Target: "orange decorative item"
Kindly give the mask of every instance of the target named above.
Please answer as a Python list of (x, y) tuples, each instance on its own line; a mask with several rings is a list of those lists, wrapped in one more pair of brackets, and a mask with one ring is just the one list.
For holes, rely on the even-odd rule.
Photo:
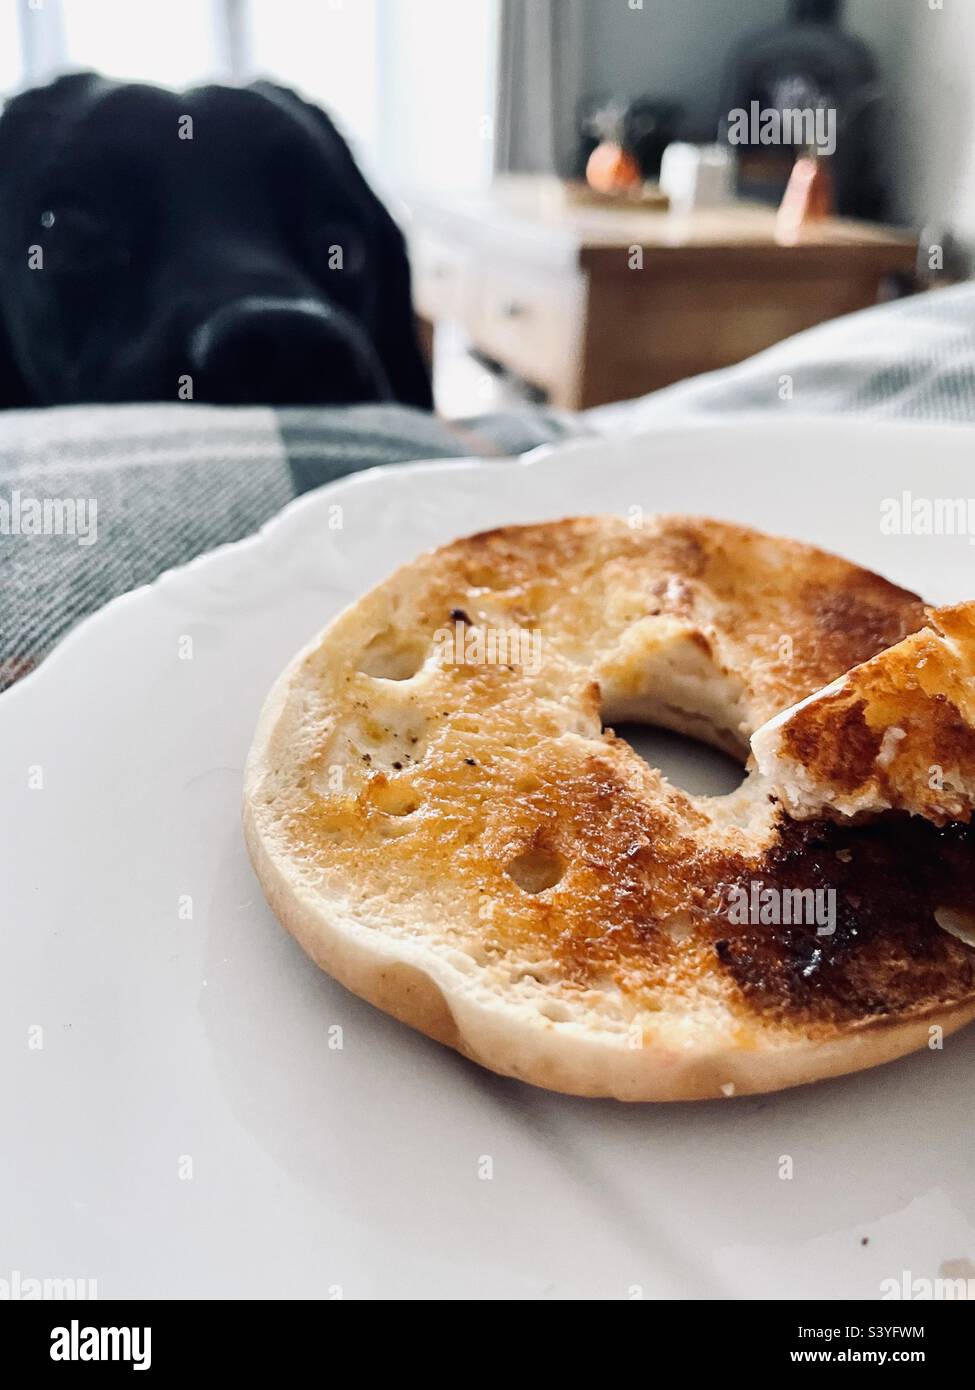
[(586, 168), (586, 179), (590, 187), (600, 193), (609, 195), (639, 187), (644, 180), (636, 159), (615, 142), (603, 140), (593, 151), (588, 160)]
[(776, 226), (777, 239), (781, 242), (792, 243), (800, 239), (803, 227), (829, 218), (833, 212), (833, 194), (831, 177), (828, 166), (823, 160), (810, 156), (801, 156), (795, 163), (779, 209)]

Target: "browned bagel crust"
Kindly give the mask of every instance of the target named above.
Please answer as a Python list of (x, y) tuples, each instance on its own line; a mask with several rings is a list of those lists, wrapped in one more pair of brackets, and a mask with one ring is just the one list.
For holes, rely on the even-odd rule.
[(928, 611), (928, 625), (853, 669), (811, 698), (777, 717), (753, 736), (752, 745), (761, 768), (774, 775), (790, 814), (802, 818), (831, 815), (846, 817), (889, 810), (905, 811), (941, 825), (970, 821), (975, 803), (975, 601)]

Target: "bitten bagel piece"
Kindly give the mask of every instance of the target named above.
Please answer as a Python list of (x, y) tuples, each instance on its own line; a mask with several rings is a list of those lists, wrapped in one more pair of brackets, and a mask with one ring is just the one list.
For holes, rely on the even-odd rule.
[(927, 611), (928, 625), (774, 718), (753, 735), (752, 747), (759, 769), (771, 780), (791, 816), (802, 819), (830, 815), (849, 817), (894, 809), (921, 816), (940, 826), (952, 821), (970, 822), (975, 797), (975, 602)]
[[(898, 818), (861, 828), (789, 821), (757, 772), (732, 796), (704, 799), (675, 788), (604, 725), (633, 717), (689, 732), (746, 757), (750, 735), (774, 714), (924, 625), (924, 608), (915, 596), (816, 548), (693, 517), (649, 518), (639, 528), (606, 516), (503, 529), (464, 539), (408, 564), (337, 618), (283, 673), (262, 713), (246, 770), (245, 829), (255, 868), (274, 911), (318, 964), (362, 997), (487, 1067), (554, 1090), (632, 1100), (697, 1099), (780, 1088), (881, 1063), (926, 1043), (933, 1023), (952, 1030), (975, 1015), (975, 951), (938, 925), (933, 913), (972, 902), (973, 856), (969, 832)], [(728, 906), (764, 903), (760, 917)], [(796, 907), (828, 907), (816, 920)]]

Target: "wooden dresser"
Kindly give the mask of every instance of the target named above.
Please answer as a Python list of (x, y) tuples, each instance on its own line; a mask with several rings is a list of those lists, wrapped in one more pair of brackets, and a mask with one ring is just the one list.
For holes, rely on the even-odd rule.
[(558, 180), (527, 176), (502, 179), (483, 191), (409, 200), (407, 229), (413, 267), (415, 307), (422, 320), (460, 322), (474, 347), (544, 391), (554, 405), (582, 408), (634, 396), (698, 373), (730, 365), (804, 328), (875, 303), (886, 276), (914, 269), (917, 237), (871, 225), (831, 219), (805, 234), (799, 244), (785, 246), (775, 239), (775, 211), (755, 205), (735, 204), (682, 217), (670, 212), (578, 204)]

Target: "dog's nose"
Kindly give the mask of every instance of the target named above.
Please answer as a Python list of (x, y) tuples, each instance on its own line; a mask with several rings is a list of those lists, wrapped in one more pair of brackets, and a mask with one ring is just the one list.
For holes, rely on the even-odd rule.
[(389, 386), (375, 351), (362, 329), (340, 310), (314, 299), (249, 296), (221, 306), (193, 331), (189, 344), (196, 398), (227, 404), (253, 403), (286, 404), (345, 403), (388, 399)]

